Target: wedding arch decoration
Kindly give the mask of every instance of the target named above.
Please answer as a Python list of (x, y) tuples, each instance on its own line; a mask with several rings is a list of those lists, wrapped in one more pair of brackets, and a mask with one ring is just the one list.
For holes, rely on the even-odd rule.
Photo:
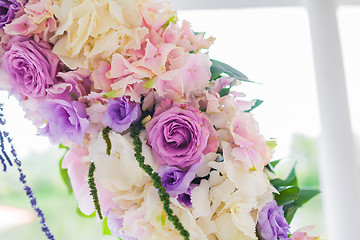
[[(261, 104), (262, 100), (245, 101), (240, 84), (253, 84), (244, 74), (227, 64), (209, 57), (208, 50), (215, 39), (193, 31), (188, 21), (178, 22), (177, 13), (167, 3), (150, 0), (28, 0), (7, 0), (1, 2), (0, 28), (1, 34), (1, 68), (7, 75), (2, 87), (17, 98), (28, 118), (38, 127), (39, 133), (49, 137), (50, 141), (68, 150), (61, 161), (63, 179), (71, 188), (78, 202), (79, 209), (86, 215), (95, 214), (111, 234), (122, 239), (261, 239), (265, 240), (286, 239), (312, 239), (304, 228), (291, 233), (289, 225), (297, 209), (319, 193), (317, 189), (299, 189), (294, 167), (286, 179), (277, 178), (274, 169), (280, 160), (271, 161), (276, 142), (272, 139), (266, 140), (261, 133), (251, 111)], [(10, 165), (18, 168), (20, 178), (30, 202), (40, 219), (43, 231), (48, 239), (55, 239), (46, 223), (45, 218), (27, 181), (6, 126), (5, 118), (1, 113), (0, 158), (4, 173)]]

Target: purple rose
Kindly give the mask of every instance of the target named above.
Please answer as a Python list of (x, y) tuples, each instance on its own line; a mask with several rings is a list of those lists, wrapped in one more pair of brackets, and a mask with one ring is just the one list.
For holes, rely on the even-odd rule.
[(185, 193), (189, 187), (196, 174), (196, 170), (200, 167), (201, 162), (198, 162), (190, 167), (188, 170), (184, 170), (177, 167), (173, 166), (164, 165), (159, 167), (159, 175), (161, 176), (161, 180), (164, 187), (171, 197), (175, 197), (180, 194)]
[(83, 144), (86, 129), (89, 125), (86, 112), (86, 105), (80, 102), (74, 101), (70, 103), (63, 100), (58, 99), (54, 99), (42, 103), (39, 108), (39, 112), (48, 122), (47, 126), (43, 129), (41, 133), (48, 136), (54, 142), (60, 142), (70, 140), (81, 145)]
[(57, 83), (52, 86), (46, 90), (48, 98), (57, 99), (61, 99), (67, 101), (77, 100), (81, 97), (89, 94), (91, 89), (91, 82), (89, 78), (89, 73), (85, 70), (75, 70), (77, 71), (61, 72), (57, 73)]
[(141, 109), (139, 104), (132, 102), (124, 96), (113, 100), (109, 100), (108, 107), (103, 116), (103, 124), (110, 127), (115, 131), (120, 133), (128, 129), (131, 124), (139, 120), (141, 116)]
[(19, 3), (15, 0), (1, 0), (0, 3), (0, 28), (2, 28), (7, 24), (11, 22), (14, 19), (16, 11), (20, 10), (20, 3)]
[(22, 37), (13, 37), (9, 43), (10, 48), (3, 54), (3, 69), (9, 74), (9, 82), (16, 92), (23, 96), (34, 98), (44, 97), (46, 94), (46, 89), (54, 83), (56, 73), (59, 60), (57, 56), (51, 52), (51, 47), (43, 41), (37, 42), (28, 38)]
[(275, 200), (267, 203), (260, 212), (259, 215), (257, 227), (257, 230), (261, 238), (265, 240), (285, 240), (289, 239), (288, 235), (290, 232), (290, 227), (285, 218), (282, 208), (278, 206)]
[[(160, 165), (168, 165), (183, 168), (187, 167), (201, 160), (204, 154), (210, 151), (217, 149), (217, 143), (218, 145), (217, 135), (213, 127), (209, 123), (203, 114), (197, 109), (187, 106), (181, 106), (175, 105), (170, 108), (161, 112), (160, 114), (155, 113), (153, 119), (146, 124), (146, 128), (148, 139), (148, 143), (152, 148), (153, 153)], [(209, 149), (207, 145), (216, 146)]]

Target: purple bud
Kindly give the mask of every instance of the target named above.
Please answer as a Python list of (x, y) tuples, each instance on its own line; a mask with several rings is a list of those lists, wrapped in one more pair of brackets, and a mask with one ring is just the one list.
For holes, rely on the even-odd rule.
[(141, 116), (141, 109), (139, 104), (132, 102), (124, 96), (114, 100), (110, 100), (108, 104), (108, 108), (105, 112), (103, 116), (103, 124), (110, 127), (115, 131), (120, 133), (128, 129), (131, 124), (139, 120)]
[(192, 181), (195, 177), (196, 173), (196, 171), (199, 167), (201, 165), (202, 161), (199, 162), (186, 169), (181, 169), (175, 166), (171, 166), (165, 165), (159, 167), (159, 175), (160, 175), (162, 180), (161, 180), (164, 187), (171, 197), (175, 197), (180, 194), (185, 193), (188, 189)]
[(179, 203), (184, 205), (189, 208), (193, 207), (192, 206), (191, 197), (191, 192), (192, 188), (190, 186), (186, 192), (178, 195), (177, 199)]

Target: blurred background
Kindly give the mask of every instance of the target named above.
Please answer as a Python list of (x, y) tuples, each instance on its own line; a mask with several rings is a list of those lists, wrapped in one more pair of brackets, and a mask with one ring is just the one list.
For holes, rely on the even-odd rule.
[[(247, 100), (260, 99), (265, 102), (253, 112), (260, 126), (260, 130), (267, 139), (275, 138), (278, 144), (274, 159), (283, 159), (277, 169), (280, 177), (285, 177), (293, 164), (297, 161), (297, 173), (300, 187), (319, 187), (318, 167), (318, 142), (320, 131), (320, 124), (309, 25), (306, 10), (302, 7), (283, 7), (279, 8), (256, 8), (229, 10), (178, 10), (179, 20), (185, 19), (191, 22), (194, 32), (206, 32), (208, 36), (216, 37), (215, 43), (210, 49), (210, 57), (225, 62), (241, 71), (253, 81), (261, 84), (245, 83), (238, 88), (247, 95)], [(46, 138), (36, 135), (36, 130), (29, 121), (24, 119), (24, 114), (15, 99), (9, 98), (6, 93), (0, 91), (0, 102), (5, 102), (4, 109), (10, 132), (19, 156), (23, 163), (23, 168), (38, 200), (39, 205), (44, 212), (51, 230), (57, 239), (75, 239), (80, 240), (115, 239), (102, 234), (102, 226), (96, 222), (96, 218), (86, 218), (78, 215), (76, 201), (73, 195), (69, 195), (59, 173), (59, 161), (64, 152), (56, 146), (51, 145)], [(43, 234), (18, 180), (18, 174), (15, 168), (10, 168), (7, 173), (0, 172), (0, 240), (38, 239), (44, 239)], [(352, 6), (343, 6), (338, 9), (339, 26), (347, 81), (348, 99), (350, 106), (352, 126), (358, 144), (360, 133), (360, 111), (358, 105), (360, 101), (360, 67), (360, 32), (357, 27), (360, 20), (360, 7)], [(293, 230), (309, 225), (319, 225), (314, 233), (325, 234), (324, 220), (322, 211), (321, 196), (317, 196), (297, 212), (291, 226)], [(357, 152), (360, 153), (360, 147), (357, 143)]]

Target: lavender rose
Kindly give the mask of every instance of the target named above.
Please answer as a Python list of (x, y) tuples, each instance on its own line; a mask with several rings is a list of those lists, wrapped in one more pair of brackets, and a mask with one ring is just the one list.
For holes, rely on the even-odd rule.
[(39, 108), (39, 112), (48, 122), (47, 126), (43, 129), (41, 133), (48, 136), (54, 142), (61, 142), (65, 140), (70, 140), (81, 145), (83, 144), (83, 140), (85, 135), (85, 131), (89, 124), (87, 117), (85, 104), (76, 101), (70, 102), (72, 103), (59, 99), (47, 101), (42, 103)]
[(289, 239), (288, 235), (290, 232), (290, 227), (285, 218), (282, 208), (277, 205), (276, 201), (272, 201), (267, 203), (260, 212), (259, 215), (257, 227), (257, 230), (260, 236), (264, 240), (285, 240)]
[[(217, 135), (214, 129), (209, 123), (203, 114), (198, 110), (189, 106), (181, 106), (175, 105), (170, 108), (161, 112), (160, 114), (155, 113), (153, 119), (146, 124), (146, 129), (148, 137), (148, 144), (152, 147), (153, 153), (160, 165), (165, 165), (176, 166), (180, 168), (184, 168), (200, 161), (204, 154), (216, 150), (218, 145)], [(217, 144), (213, 144), (215, 141)], [(207, 146), (213, 146), (210, 148)]]
[(181, 169), (177, 167), (173, 166), (164, 165), (159, 167), (159, 174), (164, 187), (171, 197), (175, 197), (187, 191), (192, 181), (195, 177), (196, 173), (196, 171), (200, 166), (200, 162), (195, 164), (194, 164), (186, 170)]
[(91, 81), (89, 78), (90, 73), (84, 69), (78, 69), (80, 70), (65, 72), (59, 72), (56, 77), (57, 81), (54, 85), (47, 89), (46, 90), (48, 98), (55, 99), (61, 99), (67, 101), (77, 100), (81, 97), (89, 94), (91, 89)]
[(0, 28), (2, 28), (7, 24), (11, 22), (15, 17), (15, 13), (20, 9), (20, 3), (15, 0), (1, 0), (0, 3)]
[(115, 131), (120, 133), (128, 129), (132, 123), (138, 121), (141, 116), (141, 109), (139, 104), (132, 102), (124, 96), (114, 100), (110, 100), (108, 104), (108, 108), (105, 112), (103, 116), (103, 124), (110, 127)]
[(3, 54), (3, 69), (9, 74), (9, 82), (16, 92), (18, 92), (21, 96), (25, 96), (33, 98), (38, 98), (46, 96), (46, 88), (53, 84), (55, 77), (59, 60), (57, 56), (51, 52), (51, 47), (46, 43), (42, 41), (38, 42), (25, 37), (20, 37), (18, 36), (11, 39), (9, 43), (10, 48)]

